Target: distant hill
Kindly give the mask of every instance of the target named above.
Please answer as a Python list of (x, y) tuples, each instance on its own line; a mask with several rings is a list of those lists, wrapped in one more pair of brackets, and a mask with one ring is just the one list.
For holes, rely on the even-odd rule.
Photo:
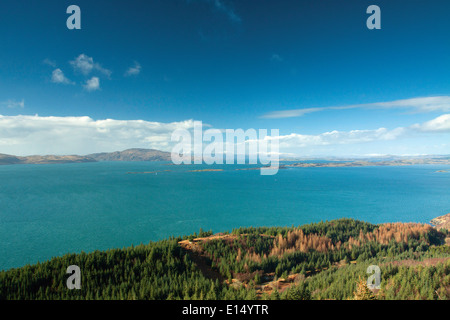
[(171, 161), (171, 153), (152, 149), (140, 149), (136, 148), (134, 149), (129, 149), (124, 151), (120, 151), (108, 153), (97, 153), (84, 156), (74, 155), (68, 155), (62, 156), (48, 155), (42, 156), (38, 155), (28, 156), (17, 156), (4, 154), (0, 154), (0, 165), (27, 164), (42, 164), (65, 163), (99, 162), (102, 161)]
[(95, 162), (95, 160), (89, 157), (76, 155), (60, 156), (51, 155), (41, 156), (36, 155), (32, 156), (17, 156), (2, 154), (0, 154), (0, 165), (25, 164), (43, 164), (66, 163), (74, 163), (91, 162)]
[(97, 161), (171, 161), (171, 153), (157, 150), (153, 149), (144, 149), (134, 148), (132, 149), (128, 149), (124, 151), (119, 151), (108, 153), (100, 153), (90, 154), (86, 156)]
[[(17, 156), (4, 154), (0, 154), (0, 165), (23, 164), (41, 164), (64, 163), (96, 162), (111, 161), (171, 161), (171, 153), (154, 149), (132, 148), (122, 151), (96, 153), (83, 156), (75, 155), (66, 155), (62, 156), (50, 155)], [(375, 158), (359, 159), (348, 159), (330, 158), (325, 162), (315, 162), (314, 159), (303, 159), (301, 163), (292, 163), (281, 166), (284, 167), (357, 167), (362, 166), (417, 165), (421, 164), (450, 165), (450, 155), (444, 155), (442, 156), (416, 157), (409, 158), (403, 157), (399, 157), (388, 160), (380, 160)], [(283, 159), (280, 161), (295, 161), (293, 157), (292, 159)], [(439, 170), (436, 172), (447, 172), (447, 170)]]
[[(319, 162), (309, 162), (293, 163), (285, 165), (285, 167), (353, 167), (376, 166), (395, 166), (418, 165), (432, 164), (437, 165), (450, 165), (450, 159), (444, 158), (420, 158), (409, 159), (405, 158), (400, 160), (392, 160), (378, 161), (368, 160), (346, 161)], [(442, 173), (448, 172), (445, 170), (437, 170)]]

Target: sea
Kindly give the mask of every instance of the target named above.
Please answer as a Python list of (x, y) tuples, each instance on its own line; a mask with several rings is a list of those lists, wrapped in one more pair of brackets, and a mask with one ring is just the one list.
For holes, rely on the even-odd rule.
[[(66, 254), (127, 247), (180, 235), (189, 235), (202, 229), (206, 231), (221, 232), (240, 227), (259, 226), (292, 226), (341, 218), (352, 218), (373, 223), (398, 222), (410, 222), (429, 223), (431, 219), (450, 212), (450, 172), (438, 172), (448, 170), (448, 166), (431, 165), (393, 166), (291, 168), (282, 169), (274, 176), (261, 175), (259, 170), (236, 170), (252, 168), (250, 165), (172, 165), (168, 162), (98, 162), (88, 163), (26, 165), (0, 165), (0, 271), (40, 262)], [(214, 169), (222, 171), (195, 171), (203, 169)]]

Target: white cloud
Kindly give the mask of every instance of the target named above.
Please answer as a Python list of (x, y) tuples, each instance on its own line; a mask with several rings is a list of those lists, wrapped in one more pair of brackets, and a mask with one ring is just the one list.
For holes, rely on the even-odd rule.
[(55, 69), (52, 73), (52, 82), (56, 83), (67, 84), (73, 84), (64, 74), (62, 70), (58, 68), (59, 69)]
[(414, 129), (425, 132), (450, 132), (450, 114), (444, 114), (432, 120), (426, 122), (422, 124), (417, 124), (412, 126), (411, 128)]
[(437, 137), (440, 133), (441, 139), (443, 133), (450, 133), (450, 114), (445, 114), (436, 118), (421, 124), (416, 124), (406, 127), (400, 127), (392, 129), (381, 128), (370, 130), (331, 131), (315, 135), (308, 135), (293, 133), (286, 135), (282, 135), (278, 137), (280, 144), (280, 149), (289, 150), (296, 150), (313, 147), (322, 146), (332, 146), (353, 145), (374, 142), (380, 142), (380, 143), (397, 140), (403, 138), (418, 138), (420, 134), (427, 133), (435, 133)]
[(141, 65), (137, 62), (135, 62), (133, 67), (131, 67), (125, 72), (125, 76), (136, 76), (136, 75), (140, 74), (141, 70)]
[[(63, 117), (17, 116), (0, 116), (0, 153), (21, 155), (40, 154), (84, 154), (122, 150), (135, 147), (156, 149), (170, 151), (175, 143), (170, 141), (172, 132), (177, 129), (183, 129), (192, 130), (195, 121), (191, 120), (169, 123), (152, 122), (141, 120), (117, 120), (111, 119), (95, 121), (89, 117)], [(301, 155), (312, 154), (319, 151), (324, 155), (341, 155), (345, 152), (354, 154), (383, 153), (411, 154), (420, 153), (449, 153), (447, 138), (450, 134), (450, 114), (446, 114), (429, 121), (419, 124), (391, 129), (381, 128), (370, 130), (330, 131), (315, 135), (294, 133), (279, 136), (280, 152)], [(207, 123), (203, 126), (211, 128)], [(439, 144), (438, 148), (434, 146)]]
[(0, 102), (0, 105), (5, 106), (9, 108), (23, 108), (25, 107), (25, 103), (23, 98), (21, 101), (12, 100), (10, 99), (2, 102)]
[(355, 109), (359, 108), (364, 109), (409, 109), (414, 112), (419, 112), (423, 113), (430, 112), (450, 112), (450, 96), (437, 96), (433, 97), (425, 97), (408, 99), (366, 104), (359, 104), (343, 106), (322, 107), (284, 110), (276, 111), (268, 113), (262, 116), (262, 118), (268, 118), (272, 119), (279, 118), (287, 118), (303, 116), (310, 113), (332, 110), (336, 110)]
[(312, 146), (337, 145), (365, 143), (375, 141), (383, 141), (394, 140), (402, 136), (406, 133), (407, 129), (399, 127), (401, 128), (390, 130), (382, 128), (371, 130), (332, 131), (316, 135), (305, 135), (294, 133), (282, 136), (279, 137), (280, 147), (289, 148), (302, 148)]
[(86, 75), (87, 75), (94, 69), (94, 65), (93, 58), (87, 56), (83, 54), (80, 54), (75, 60), (71, 61), (70, 62), (70, 63), (76, 71), (80, 72)]
[(79, 56), (72, 61), (70, 61), (70, 63), (76, 72), (80, 72), (84, 75), (88, 75), (94, 70), (98, 71), (108, 77), (113, 73), (109, 70), (104, 68), (99, 64), (95, 62), (94, 62), (93, 58), (88, 56), (84, 54), (80, 54)]
[(98, 77), (92, 77), (91, 79), (87, 80), (84, 86), (83, 87), (88, 91), (95, 91), (100, 89), (100, 81)]
[(152, 122), (141, 120), (117, 120), (109, 119), (96, 121), (88, 117), (47, 117), (18, 115), (18, 116), (0, 116), (0, 153), (19, 155), (44, 154), (76, 154), (83, 155), (98, 152), (108, 152), (122, 150), (129, 148), (152, 148), (162, 150), (171, 151), (172, 147), (171, 136), (172, 132), (177, 129), (192, 129), (195, 121), (191, 120), (170, 123)]

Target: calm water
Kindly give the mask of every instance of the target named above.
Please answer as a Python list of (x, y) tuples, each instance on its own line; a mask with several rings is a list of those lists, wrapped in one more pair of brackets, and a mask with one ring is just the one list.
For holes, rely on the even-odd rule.
[[(235, 171), (236, 166), (223, 165), (223, 172), (187, 172), (200, 167), (196, 166), (173, 166), (159, 163), (117, 162), (52, 165), (26, 165), (0, 166), (0, 269), (7, 269), (41, 261), (70, 252), (90, 251), (121, 247), (162, 239), (172, 235), (192, 234), (201, 228), (218, 232), (241, 226), (288, 226), (346, 217), (354, 218), (375, 223), (398, 221), (427, 223), (434, 217), (450, 212), (450, 173), (435, 173), (446, 167), (438, 166), (369, 167), (357, 168), (294, 168), (282, 170), (275, 176), (260, 176), (259, 170)], [(172, 170), (155, 174), (126, 174), (141, 171)]]

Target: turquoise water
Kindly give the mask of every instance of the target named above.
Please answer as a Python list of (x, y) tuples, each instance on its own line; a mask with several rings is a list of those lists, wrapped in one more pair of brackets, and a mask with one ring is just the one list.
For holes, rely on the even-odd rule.
[[(435, 173), (447, 167), (437, 166), (367, 167), (357, 168), (293, 168), (280, 170), (276, 176), (261, 176), (258, 170), (237, 171), (233, 169), (243, 166), (214, 166), (225, 170), (221, 172), (187, 172), (200, 166), (172, 166), (164, 163), (116, 162), (112, 163), (100, 163), (0, 166), (0, 269), (7, 269), (41, 261), (70, 252), (91, 251), (98, 249), (118, 248), (165, 238), (172, 235), (192, 234), (202, 228), (216, 232), (225, 231), (241, 226), (288, 226), (346, 217), (377, 223), (394, 221), (427, 223), (434, 217), (450, 212), (450, 173)], [(141, 171), (172, 170), (155, 174), (126, 174)]]

